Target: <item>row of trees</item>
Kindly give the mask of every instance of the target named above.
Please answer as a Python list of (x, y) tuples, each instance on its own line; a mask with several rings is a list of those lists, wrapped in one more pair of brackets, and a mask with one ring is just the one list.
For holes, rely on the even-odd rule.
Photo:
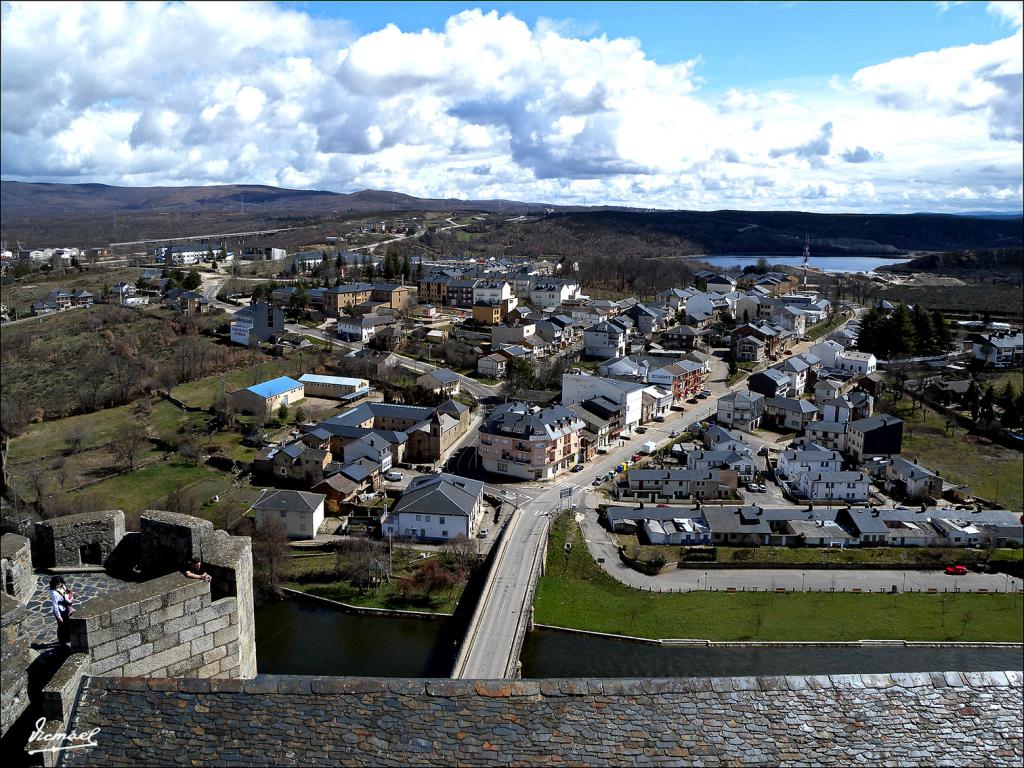
[(937, 310), (929, 312), (917, 304), (912, 310), (900, 302), (893, 311), (887, 313), (876, 307), (868, 311), (862, 318), (858, 340), (858, 349), (872, 353), (882, 360), (915, 355), (923, 356), (940, 354), (954, 348), (955, 340), (941, 311)]

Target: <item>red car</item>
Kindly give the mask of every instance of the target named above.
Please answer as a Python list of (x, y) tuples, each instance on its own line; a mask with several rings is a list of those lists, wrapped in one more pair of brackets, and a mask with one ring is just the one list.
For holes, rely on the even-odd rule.
[(962, 564), (947, 566), (944, 570), (945, 574), (950, 575), (964, 575), (968, 573), (968, 569)]

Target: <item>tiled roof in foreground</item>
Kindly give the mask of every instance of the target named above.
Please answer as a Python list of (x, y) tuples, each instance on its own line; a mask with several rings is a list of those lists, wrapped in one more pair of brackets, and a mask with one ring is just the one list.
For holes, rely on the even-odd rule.
[(98, 726), (97, 747), (63, 753), (64, 766), (197, 764), (264, 765), (691, 765), (1021, 765), (1022, 756), (1022, 673), (987, 672), (802, 677), (496, 681), (260, 676), (252, 680), (162, 680), (134, 678), (86, 678), (80, 691), (71, 728), (80, 733)]

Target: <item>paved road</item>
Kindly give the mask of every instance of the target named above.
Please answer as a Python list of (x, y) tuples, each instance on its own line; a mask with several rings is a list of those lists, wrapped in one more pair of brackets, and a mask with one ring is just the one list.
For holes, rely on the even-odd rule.
[(678, 569), (656, 576), (647, 576), (628, 567), (619, 559), (614, 538), (599, 522), (596, 508), (599, 498), (594, 494), (588, 494), (588, 509), (576, 515), (590, 552), (605, 571), (622, 583), (638, 589), (661, 591), (698, 591), (708, 589), (772, 590), (778, 588), (813, 591), (849, 591), (856, 588), (866, 591), (889, 591), (895, 584), (898, 591), (925, 591), (929, 589), (971, 591), (982, 589), (998, 592), (1021, 590), (1024, 586), (1021, 579), (1008, 578), (1005, 574), (986, 574), (972, 573), (962, 576), (948, 576), (937, 570), (896, 570), (874, 571), (852, 570), (747, 569), (725, 570)]

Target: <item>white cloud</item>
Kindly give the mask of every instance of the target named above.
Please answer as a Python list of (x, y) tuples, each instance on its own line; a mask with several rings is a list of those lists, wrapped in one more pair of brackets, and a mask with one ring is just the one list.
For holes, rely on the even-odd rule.
[[(659, 207), (795, 207), (834, 210), (1020, 205), (1020, 32), (994, 43), (927, 52), (861, 69), (851, 80), (835, 77), (816, 88), (732, 89), (717, 97), (701, 95), (700, 57), (665, 65), (651, 60), (635, 38), (613, 38), (545, 20), (531, 27), (512, 15), (467, 10), (451, 17), (441, 31), (404, 31), (393, 25), (359, 37), (344, 23), (324, 21), (271, 4), (10, 4), (2, 5), (2, 174), (10, 179), (106, 182), (129, 185), (245, 182), (331, 189), (387, 188), (424, 196), (498, 197), (567, 203), (584, 202)], [(1019, 3), (990, 5), (992, 13), (1019, 30)]]

